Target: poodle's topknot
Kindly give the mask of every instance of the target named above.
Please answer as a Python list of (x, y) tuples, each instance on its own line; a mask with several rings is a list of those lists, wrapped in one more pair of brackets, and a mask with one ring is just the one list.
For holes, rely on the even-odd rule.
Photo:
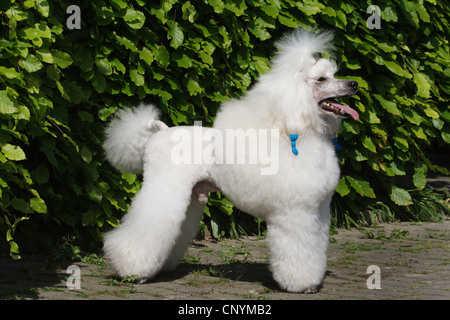
[(279, 55), (289, 54), (292, 53), (297, 55), (301, 54), (305, 56), (308, 56), (320, 53), (330, 54), (333, 48), (331, 44), (334, 37), (333, 31), (309, 31), (304, 29), (298, 28), (287, 34), (278, 41), (276, 45), (279, 49)]

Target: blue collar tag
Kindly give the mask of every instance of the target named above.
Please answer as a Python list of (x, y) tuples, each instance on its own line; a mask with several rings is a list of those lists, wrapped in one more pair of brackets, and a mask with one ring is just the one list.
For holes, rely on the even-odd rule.
[[(291, 145), (292, 149), (292, 153), (297, 156), (299, 152), (298, 151), (296, 144), (297, 138), (298, 140), (298, 135), (296, 134), (290, 134)], [(342, 148), (338, 143), (338, 140), (336, 135), (332, 140), (332, 143), (335, 149), (335, 151), (339, 151), (343, 149)]]
[(293, 154), (296, 155), (298, 155), (298, 149), (296, 147), (296, 140), (298, 139), (298, 135), (294, 134), (290, 134), (291, 145)]

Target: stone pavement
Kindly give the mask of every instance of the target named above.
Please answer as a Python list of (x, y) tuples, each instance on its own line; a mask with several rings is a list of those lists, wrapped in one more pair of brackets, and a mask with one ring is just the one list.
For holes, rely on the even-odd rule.
[[(179, 266), (173, 273), (160, 275), (147, 284), (137, 284), (131, 279), (121, 280), (116, 278), (102, 257), (92, 254), (85, 257), (82, 262), (70, 262), (63, 264), (56, 270), (48, 267), (48, 257), (26, 257), (19, 261), (0, 259), (0, 299), (54, 299), (58, 300), (79, 299), (121, 299), (186, 300), (249, 299), (253, 300), (356, 299), (450, 299), (450, 218), (440, 223), (393, 223), (365, 229), (365, 231), (338, 229), (330, 239), (327, 273), (320, 291), (315, 294), (293, 294), (280, 291), (271, 276), (268, 266), (268, 260), (265, 240), (259, 240), (254, 237), (216, 242), (193, 242)], [(66, 271), (70, 265), (78, 266), (80, 275), (78, 284), (75, 277), (76, 273), (67, 281), (70, 275)], [(69, 290), (67, 283), (76, 287), (79, 283), (79, 289)], [(379, 285), (381, 289), (371, 288)]]

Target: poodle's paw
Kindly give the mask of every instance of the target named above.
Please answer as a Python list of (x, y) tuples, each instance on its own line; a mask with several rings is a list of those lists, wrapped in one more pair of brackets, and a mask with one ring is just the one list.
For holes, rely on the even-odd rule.
[(287, 285), (283, 285), (279, 283), (278, 282), (279, 287), (284, 291), (291, 293), (298, 294), (314, 294), (318, 293), (321, 289), (322, 288), (322, 284), (321, 283), (317, 284), (299, 284), (297, 285), (290, 283)]
[(149, 279), (145, 277), (143, 278), (139, 278), (137, 281), (138, 284), (143, 284), (147, 283)]
[(290, 293), (303, 294), (315, 294), (319, 292), (320, 288), (320, 286), (313, 286), (309, 287), (300, 289), (296, 289), (290, 288), (284, 290)]
[(316, 287), (311, 287), (309, 288), (302, 292), (302, 293), (307, 294), (314, 294), (318, 292), (320, 290)]

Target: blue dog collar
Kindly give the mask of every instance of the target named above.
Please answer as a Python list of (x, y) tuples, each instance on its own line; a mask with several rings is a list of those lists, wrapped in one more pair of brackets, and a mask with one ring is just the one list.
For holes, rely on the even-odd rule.
[(332, 140), (333, 146), (334, 144), (335, 151), (339, 151), (343, 148), (338, 144), (338, 139), (336, 135)]
[(296, 155), (298, 155), (298, 149), (296, 147), (296, 140), (298, 139), (298, 135), (296, 134), (290, 134), (291, 145), (293, 154)]
[[(298, 135), (296, 134), (290, 134), (291, 145), (292, 149), (292, 153), (297, 156), (298, 154), (298, 150), (296, 144), (297, 138), (298, 140)], [(335, 149), (335, 151), (339, 151), (343, 148), (338, 144), (338, 139), (336, 135), (332, 140), (332, 143)]]

